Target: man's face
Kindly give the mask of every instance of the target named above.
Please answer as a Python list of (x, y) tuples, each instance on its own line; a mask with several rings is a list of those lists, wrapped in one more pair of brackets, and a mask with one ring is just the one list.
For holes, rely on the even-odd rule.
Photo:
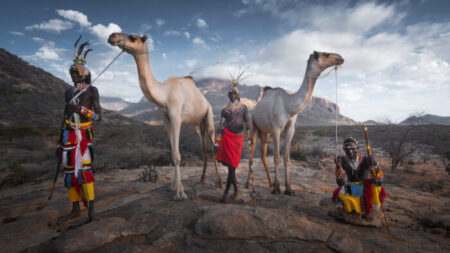
[(350, 159), (355, 160), (357, 157), (357, 148), (344, 148), (344, 150), (346, 154)]
[(230, 100), (230, 102), (232, 102), (236, 101), (237, 97), (237, 95), (236, 91), (232, 90), (228, 93), (228, 97)]
[(80, 83), (82, 81), (80, 76), (79, 76), (77, 72), (73, 71), (70, 71), (70, 74), (73, 82), (76, 83)]

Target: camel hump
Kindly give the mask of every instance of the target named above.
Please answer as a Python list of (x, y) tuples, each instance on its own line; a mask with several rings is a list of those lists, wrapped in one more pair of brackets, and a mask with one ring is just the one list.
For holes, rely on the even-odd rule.
[(195, 79), (191, 76), (185, 76), (184, 78), (190, 79), (194, 80)]

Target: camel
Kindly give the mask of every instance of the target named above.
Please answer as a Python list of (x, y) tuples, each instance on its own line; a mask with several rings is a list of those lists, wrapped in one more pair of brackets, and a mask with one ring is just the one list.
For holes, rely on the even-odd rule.
[[(174, 178), (170, 189), (176, 191), (175, 200), (182, 200), (187, 199), (182, 183), (181, 184), (179, 143), (180, 129), (182, 124), (193, 125), (200, 138), (203, 149), (203, 171), (200, 183), (204, 184), (208, 157), (206, 141), (208, 139), (211, 145), (214, 144), (215, 132), (212, 107), (196, 86), (191, 76), (181, 77), (170, 77), (165, 81), (161, 83), (156, 80), (152, 73), (149, 62), (148, 49), (146, 42), (147, 36), (129, 35), (122, 33), (113, 33), (108, 37), (108, 42), (113, 46), (117, 46), (134, 57), (137, 67), (139, 79), (140, 87), (145, 97), (150, 101), (156, 104), (163, 117), (163, 125), (170, 139), (172, 154), (172, 158), (174, 165)], [(216, 186), (221, 187), (221, 180), (216, 161), (214, 161), (216, 172)]]
[[(295, 132), (295, 125), (298, 113), (302, 111), (307, 105), (312, 97), (312, 95), (316, 81), (322, 71), (331, 66), (339, 65), (343, 64), (344, 60), (340, 55), (333, 53), (314, 52), (309, 58), (304, 78), (301, 86), (297, 92), (293, 93), (280, 88), (265, 87), (252, 113), (253, 131), (251, 136), (252, 144), (252, 157), (253, 155), (258, 137), (262, 145), (262, 159), (266, 172), (270, 186), (274, 186), (272, 193), (278, 194), (281, 192), (278, 177), (278, 168), (280, 157), (280, 135), (283, 130), (286, 130), (284, 159), (285, 173), (285, 195), (296, 195), (291, 187), (288, 168), (290, 161), (290, 148), (292, 139)], [(271, 135), (273, 136), (275, 149), (274, 154), (275, 176), (275, 181), (273, 185), (268, 168), (267, 157), (267, 144)], [(250, 168), (246, 186), (248, 187), (250, 176)]]

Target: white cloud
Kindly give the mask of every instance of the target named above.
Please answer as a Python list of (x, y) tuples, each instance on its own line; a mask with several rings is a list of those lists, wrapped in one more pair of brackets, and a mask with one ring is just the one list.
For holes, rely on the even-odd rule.
[(83, 27), (87, 27), (91, 26), (91, 22), (89, 22), (87, 16), (84, 14), (78, 11), (70, 10), (56, 10), (57, 13), (61, 16), (67, 19), (78, 23)]
[(147, 35), (148, 37), (146, 41), (148, 48), (149, 51), (154, 51), (155, 47), (154, 46), (154, 41), (151, 35)]
[(198, 18), (200, 19), (197, 19), (196, 23), (197, 27), (201, 29), (205, 29), (208, 28), (208, 25), (204, 19)]
[(11, 31), (10, 30), (10, 34), (16, 35), (19, 36), (24, 36), (24, 33), (23, 32)]
[(151, 29), (152, 29), (152, 25), (148, 24), (142, 24), (140, 27), (141, 32), (144, 33), (145, 33)]
[(38, 61), (55, 61), (60, 59), (60, 54), (64, 53), (65, 49), (57, 48), (55, 47), (55, 43), (52, 41), (47, 41), (43, 39), (38, 37), (35, 37), (31, 39), (42, 46), (39, 48), (37, 52), (36, 52), (32, 55), (26, 55), (22, 56), (23, 58), (27, 60)]
[(121, 32), (122, 31), (120, 27), (116, 24), (112, 23), (109, 23), (108, 26), (105, 26), (101, 24), (97, 24), (97, 25), (91, 27), (90, 29), (92, 33), (102, 40), (102, 42), (107, 43), (107, 39), (111, 33), (117, 32)]
[(187, 68), (191, 68), (195, 66), (198, 62), (198, 59), (187, 59), (189, 60), (185, 60), (184, 63)]
[(181, 32), (176, 30), (170, 29), (164, 32), (165, 37), (166, 36), (180, 36), (181, 34)]
[(189, 40), (190, 38), (190, 33), (186, 31), (187, 32), (184, 32), (185, 37)]
[(158, 26), (160, 27), (161, 26), (165, 24), (165, 20), (161, 19), (156, 19), (155, 22), (157, 25)]
[(58, 33), (62, 31), (70, 29), (73, 27), (73, 23), (69, 21), (65, 21), (58, 19), (52, 19), (48, 21), (40, 24), (36, 24), (25, 27), (26, 30), (41, 30), (49, 32)]
[(194, 44), (199, 45), (200, 45), (206, 49), (209, 49), (209, 47), (208, 47), (203, 39), (197, 36), (198, 37), (193, 38), (192, 41)]
[(162, 53), (162, 58), (165, 60), (167, 60), (167, 54), (166, 53)]

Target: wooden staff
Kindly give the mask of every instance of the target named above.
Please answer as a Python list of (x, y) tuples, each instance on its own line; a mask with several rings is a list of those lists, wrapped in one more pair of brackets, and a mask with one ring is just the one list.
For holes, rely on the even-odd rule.
[[(367, 125), (361, 123), (357, 124), (364, 127), (365, 137), (365, 142), (366, 146), (367, 154), (372, 157), (372, 153), (371, 148), (369, 144), (368, 131)], [(389, 238), (389, 239), (392, 243), (392, 237), (391, 235), (389, 226), (383, 202), (380, 201), (381, 207), (383, 212), (385, 223), (385, 224)], [(373, 160), (372, 158), (370, 162), (371, 166), (371, 170), (374, 171), (375, 169), (372, 162)], [(380, 193), (377, 187), (377, 191), (378, 197)], [(376, 173), (375, 174), (376, 176)]]

